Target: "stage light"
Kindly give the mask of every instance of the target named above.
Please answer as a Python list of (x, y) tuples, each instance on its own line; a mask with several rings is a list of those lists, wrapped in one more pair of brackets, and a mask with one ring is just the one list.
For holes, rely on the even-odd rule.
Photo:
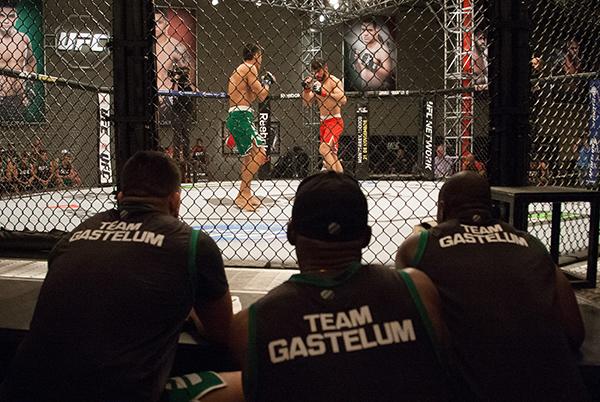
[(214, 6), (218, 5), (219, 4), (219, 0), (211, 0), (211, 4)]
[(319, 18), (319, 20), (321, 23), (325, 21), (325, 17), (324, 15), (320, 15)]
[(330, 4), (333, 9), (336, 10), (340, 7), (340, 1), (338, 0), (330, 0)]
[(262, 4), (262, 1), (261, 0), (257, 0), (256, 3), (256, 4), (259, 8)]

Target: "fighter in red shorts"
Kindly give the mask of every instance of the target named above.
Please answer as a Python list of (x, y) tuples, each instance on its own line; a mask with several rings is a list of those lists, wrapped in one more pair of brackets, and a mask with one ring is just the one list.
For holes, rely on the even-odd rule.
[(335, 171), (339, 173), (343, 172), (343, 168), (338, 156), (338, 146), (339, 138), (343, 131), (344, 123), (341, 114), (341, 109), (347, 102), (343, 87), (341, 80), (329, 73), (327, 63), (320, 59), (314, 59), (311, 63), (312, 76), (307, 77), (302, 81), (303, 87), (302, 98), (305, 106), (310, 106), (315, 99), (319, 107), (321, 123), (320, 130), (320, 142), (319, 151), (323, 158), (323, 162), (326, 169)]

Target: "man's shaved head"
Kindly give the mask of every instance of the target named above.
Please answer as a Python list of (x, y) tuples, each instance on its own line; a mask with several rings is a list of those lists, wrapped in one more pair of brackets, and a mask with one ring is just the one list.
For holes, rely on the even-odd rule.
[(447, 180), (440, 190), (438, 198), (438, 222), (462, 216), (465, 212), (477, 210), (482, 211), (491, 211), (491, 191), (488, 181), (480, 175), (471, 171), (464, 171), (454, 175)]

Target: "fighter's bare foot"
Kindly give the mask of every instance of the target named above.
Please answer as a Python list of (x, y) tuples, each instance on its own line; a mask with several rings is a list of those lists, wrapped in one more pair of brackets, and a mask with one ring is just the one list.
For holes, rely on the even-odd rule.
[(262, 203), (262, 201), (258, 198), (255, 196), (251, 196), (248, 200), (248, 202), (252, 205), (257, 207), (261, 205)]
[(248, 212), (255, 212), (257, 208), (257, 206), (251, 204), (246, 198), (242, 196), (238, 196), (234, 201), (235, 205), (243, 211)]

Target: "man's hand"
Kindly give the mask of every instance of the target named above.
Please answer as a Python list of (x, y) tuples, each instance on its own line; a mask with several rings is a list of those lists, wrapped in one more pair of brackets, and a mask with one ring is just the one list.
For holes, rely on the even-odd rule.
[(322, 83), (318, 81), (314, 81), (312, 85), (312, 90), (316, 95), (321, 96), (326, 96), (326, 94), (324, 90), (323, 91)]
[(263, 86), (270, 86), (277, 82), (276, 81), (275, 77), (271, 72), (267, 71), (261, 77), (261, 82)]
[(366, 68), (366, 67), (362, 61), (358, 52), (356, 51), (354, 51), (354, 67), (356, 71), (360, 72), (364, 69)]
[(311, 76), (307, 76), (302, 80), (302, 84), (303, 90), (307, 91), (311, 90), (312, 84), (311, 86), (312, 80), (313, 80)]
[(378, 69), (378, 65), (373, 54), (367, 50), (364, 50), (360, 56), (360, 60), (364, 66), (364, 67), (373, 72)]

